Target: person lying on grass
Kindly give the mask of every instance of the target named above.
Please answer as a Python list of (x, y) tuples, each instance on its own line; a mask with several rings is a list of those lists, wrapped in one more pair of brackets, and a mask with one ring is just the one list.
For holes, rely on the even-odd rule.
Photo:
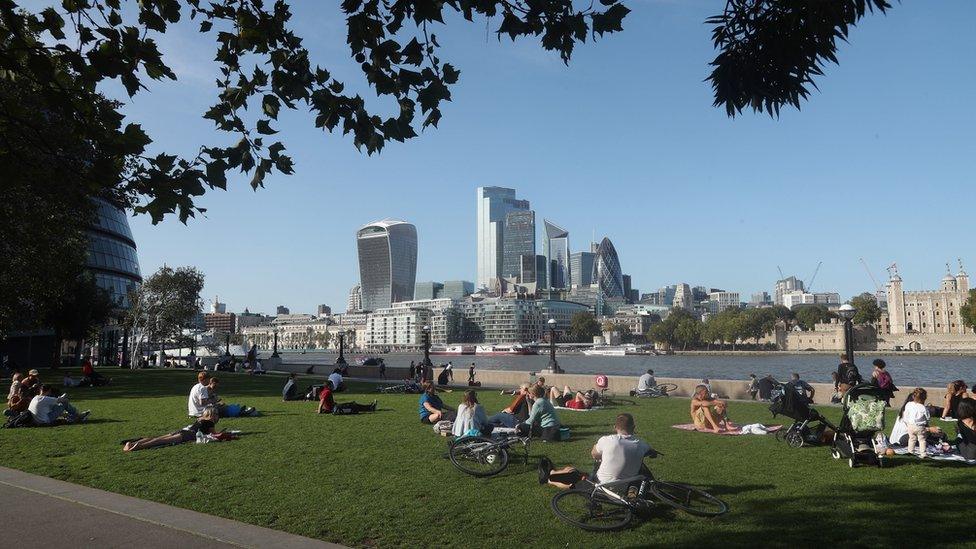
[(187, 426), (176, 432), (152, 438), (143, 438), (133, 441), (126, 442), (123, 447), (123, 451), (127, 452), (156, 447), (197, 441), (198, 434), (211, 435), (218, 435), (227, 439), (236, 438), (230, 434), (219, 433), (214, 430), (220, 416), (217, 408), (213, 406), (207, 406), (202, 412), (200, 417), (192, 424)]
[(256, 408), (247, 406), (242, 404), (225, 404), (222, 399), (218, 396), (217, 392), (219, 385), (219, 380), (215, 377), (211, 377), (209, 383), (208, 387), (211, 398), (215, 401), (214, 405), (216, 405), (221, 416), (228, 417), (254, 416), (258, 415)]
[(436, 393), (436, 389), (432, 382), (428, 381), (424, 381), (421, 385), (423, 392), (420, 396), (419, 401), (419, 414), (421, 423), (430, 424), (435, 424), (439, 421), (445, 420), (452, 421), (456, 418), (456, 414), (450, 407), (446, 406)]
[(330, 381), (326, 381), (325, 384), (319, 394), (320, 400), (318, 411), (319, 414), (330, 413), (335, 415), (354, 414), (358, 414), (362, 412), (375, 412), (377, 405), (376, 399), (369, 405), (364, 405), (353, 402), (338, 404), (334, 403), (333, 388)]
[(530, 427), (533, 436), (537, 436), (546, 441), (554, 442), (559, 440), (559, 434), (561, 423), (552, 404), (548, 399), (545, 391), (542, 386), (535, 384), (530, 390), (530, 394), (535, 398), (528, 417), (524, 423)]
[(730, 431), (739, 428), (728, 418), (726, 402), (712, 396), (706, 385), (700, 384), (696, 388), (691, 400), (690, 411), (691, 418), (697, 430), (718, 433), (724, 431)]
[(515, 396), (509, 406), (498, 413), (488, 418), (489, 423), (506, 427), (515, 427), (520, 421), (524, 421), (528, 416), (529, 410), (528, 398), (529, 388), (529, 384), (522, 384), (516, 391)]
[(593, 399), (588, 395), (582, 392), (571, 390), (569, 386), (564, 386), (562, 393), (555, 387), (550, 388), (550, 401), (557, 405), (573, 409), (590, 409), (593, 404)]
[(52, 396), (52, 389), (50, 385), (42, 384), (38, 395), (31, 400), (28, 409), (37, 425), (48, 425), (68, 423), (84, 422), (91, 412), (87, 410), (80, 413), (70, 403), (64, 394), (56, 398)]

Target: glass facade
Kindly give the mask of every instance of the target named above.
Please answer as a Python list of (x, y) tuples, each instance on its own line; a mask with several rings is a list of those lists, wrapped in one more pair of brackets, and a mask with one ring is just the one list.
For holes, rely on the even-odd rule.
[(546, 237), (544, 243), (544, 253), (548, 261), (549, 287), (556, 288), (569, 288), (571, 283), (569, 249), (569, 240), (568, 231), (544, 219)]
[(467, 281), (457, 280), (455, 281), (445, 281), (441, 290), (435, 296), (435, 298), (450, 298), (456, 300), (460, 300), (474, 292), (474, 283)]
[(545, 255), (535, 255), (536, 262), (535, 273), (536, 278), (535, 280), (538, 289), (544, 289), (549, 287), (548, 282), (548, 261)]
[(599, 245), (593, 269), (593, 283), (597, 284), (602, 294), (609, 298), (624, 298), (625, 296), (623, 276), (616, 250), (608, 238), (604, 238)]
[(414, 226), (404, 221), (386, 219), (363, 226), (357, 233), (357, 245), (359, 258), (361, 281), (362, 309), (372, 311), (389, 307), (395, 302), (413, 300), (416, 281), (417, 246), (417, 234)]
[(124, 308), (128, 307), (128, 292), (142, 282), (135, 243), (124, 211), (104, 200), (96, 200), (96, 216), (88, 234), (88, 256), (85, 265), (94, 276), (97, 284), (110, 292), (118, 305)]
[(521, 279), (522, 269), (521, 257), (525, 255), (534, 256), (536, 247), (535, 236), (535, 212), (531, 210), (516, 210), (506, 214), (503, 235), (503, 262), (502, 277), (519, 277), (519, 283), (534, 282), (534, 278), (530, 281)]
[(431, 300), (437, 298), (445, 285), (437, 282), (419, 282), (415, 284), (414, 300)]
[(574, 286), (587, 286), (593, 283), (593, 278), (592, 276), (596, 254), (592, 252), (577, 252), (570, 255), (570, 275)]
[(480, 187), (476, 189), (477, 199), (477, 276), (476, 283), (479, 288), (487, 288), (493, 280), (500, 277), (503, 269), (504, 247), (504, 227), (507, 213), (517, 210), (529, 210), (529, 201), (516, 199), (515, 189), (499, 187)]

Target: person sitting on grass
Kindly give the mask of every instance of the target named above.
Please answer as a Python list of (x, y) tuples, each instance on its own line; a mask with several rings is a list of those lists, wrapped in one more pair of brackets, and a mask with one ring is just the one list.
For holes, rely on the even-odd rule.
[(437, 385), (443, 387), (447, 387), (452, 380), (453, 382), (453, 375), (452, 364), (447, 364), (438, 376), (437, 381)]
[(591, 408), (593, 404), (592, 398), (583, 392), (570, 390), (572, 389), (566, 385), (561, 393), (556, 387), (552, 387), (550, 391), (550, 401), (557, 405), (567, 408), (582, 410)]
[(86, 356), (82, 365), (82, 383), (88, 386), (95, 387), (109, 384), (110, 379), (106, 378), (99, 373), (95, 371), (92, 361), (90, 356)]
[(90, 409), (80, 413), (70, 403), (65, 395), (56, 398), (52, 396), (52, 386), (44, 384), (40, 388), (39, 394), (30, 401), (28, 408), (35, 423), (42, 425), (52, 425), (58, 423), (73, 423), (85, 421), (90, 414)]
[(727, 404), (722, 400), (716, 398), (711, 395), (706, 385), (700, 384), (696, 388), (691, 400), (690, 413), (696, 430), (717, 433), (727, 430), (733, 430), (738, 427), (727, 416)]
[(21, 380), (20, 389), (20, 393), (23, 398), (29, 400), (38, 394), (41, 385), (41, 381), (39, 378), (39, 371), (36, 369), (31, 369), (26, 377)]
[(962, 398), (957, 409), (957, 420), (956, 424), (957, 434), (957, 446), (960, 454), (965, 458), (969, 460), (976, 460), (976, 400), (969, 398)]
[(297, 373), (290, 373), (282, 390), (282, 397), (283, 401), (288, 401), (305, 400), (307, 395), (300, 393), (297, 382)]
[(595, 476), (601, 484), (639, 475), (643, 467), (643, 460), (645, 456), (656, 457), (657, 453), (648, 443), (635, 436), (635, 422), (633, 416), (627, 412), (617, 415), (614, 425), (615, 434), (602, 436), (591, 449), (591, 457), (599, 463)]
[(209, 388), (210, 377), (206, 371), (200, 371), (197, 375), (198, 383), (194, 385), (191, 389), (188, 400), (188, 415), (192, 417), (201, 417), (206, 407), (217, 404), (217, 400), (211, 396)]
[(376, 399), (369, 405), (364, 405), (352, 402), (337, 404), (334, 399), (331, 382), (326, 381), (319, 395), (320, 400), (317, 412), (320, 414), (330, 413), (336, 415), (358, 414), (362, 412), (375, 412), (377, 405)]
[(123, 447), (123, 452), (128, 452), (161, 446), (174, 445), (196, 441), (198, 434), (210, 435), (215, 433), (215, 427), (219, 419), (219, 414), (215, 406), (207, 406), (202, 410), (199, 418), (192, 424), (173, 433), (156, 437), (140, 439), (126, 442)]
[(552, 404), (548, 399), (544, 389), (537, 384), (530, 389), (530, 393), (534, 399), (529, 415), (524, 424), (528, 425), (533, 436), (539, 436), (542, 440), (553, 442), (559, 440), (559, 432), (561, 423)]
[(450, 407), (446, 406), (437, 394), (435, 386), (429, 381), (424, 381), (421, 385), (423, 392), (419, 398), (419, 414), (421, 423), (431, 424), (435, 424), (439, 421), (445, 420), (452, 421), (456, 418), (456, 414)]
[[(915, 393), (914, 392), (907, 397), (905, 402), (902, 406), (894, 423), (889, 439), (891, 444), (904, 447), (908, 445), (909, 437), (909, 427), (905, 420), (906, 414), (906, 409), (914, 400)], [(929, 426), (925, 428), (928, 444), (935, 444), (947, 440), (947, 437), (941, 428), (937, 426)], [(926, 411), (930, 414), (931, 408), (926, 407)]]
[(482, 405), (478, 402), (476, 392), (472, 390), (466, 390), (463, 395), (461, 404), (458, 407), (456, 417), (452, 427), (452, 433), (457, 437), (468, 436), (471, 432), (476, 432), (483, 436), (489, 436), (493, 430), (493, 426), (489, 421)]
[(657, 385), (653, 369), (649, 369), (639, 377), (636, 390), (631, 392), (631, 396), (634, 396), (648, 392)]
[(208, 386), (209, 394), (214, 405), (217, 406), (219, 414), (223, 417), (257, 416), (257, 412), (256, 408), (247, 406), (242, 404), (225, 404), (217, 393), (219, 385), (219, 380), (215, 377), (211, 377)]
[(529, 413), (528, 395), (529, 391), (529, 384), (522, 384), (516, 391), (515, 396), (509, 406), (498, 413), (488, 418), (488, 421), (493, 424), (511, 428), (527, 418)]
[(958, 412), (957, 408), (962, 399), (968, 397), (967, 390), (968, 388), (963, 380), (957, 380), (948, 384), (943, 400), (943, 408), (935, 407), (931, 411), (934, 415), (938, 414), (943, 420), (956, 418)]
[(8, 393), (7, 399), (8, 403), (13, 396), (21, 394), (21, 381), (23, 377), (21, 373), (18, 372), (13, 374), (10, 387)]
[(343, 377), (340, 368), (335, 368), (332, 373), (328, 377), (328, 381), (332, 383), (333, 391), (336, 392), (342, 392), (347, 388), (343, 382)]

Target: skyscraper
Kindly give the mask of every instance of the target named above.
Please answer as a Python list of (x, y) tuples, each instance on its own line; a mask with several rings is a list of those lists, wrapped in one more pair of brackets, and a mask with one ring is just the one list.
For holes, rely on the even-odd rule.
[(534, 253), (530, 255), (520, 255), (520, 262), (519, 283), (526, 284), (535, 283), (537, 278), (536, 274), (537, 272), (537, 257)]
[(548, 282), (548, 261), (545, 255), (535, 255), (536, 263), (535, 273), (537, 286), (538, 289), (545, 289), (549, 287)]
[(598, 285), (603, 295), (607, 297), (625, 298), (623, 277), (617, 253), (611, 241), (605, 237), (599, 245), (593, 268), (593, 282)]
[(362, 311), (362, 294), (360, 285), (355, 285), (350, 290), (347, 304), (346, 313)]
[(581, 251), (570, 254), (570, 275), (573, 285), (578, 286), (588, 286), (593, 283), (592, 273), (596, 254), (592, 252)]
[(365, 225), (357, 231), (357, 243), (360, 269), (362, 301), (362, 309), (370, 311), (389, 307), (395, 302), (413, 300), (416, 278), (417, 252), (417, 234), (415, 226), (402, 220), (385, 219)]
[(480, 187), (476, 189), (477, 197), (477, 276), (476, 283), (478, 288), (489, 287), (492, 279), (501, 277), (503, 272), (504, 244), (504, 229), (506, 217), (509, 212), (517, 210), (529, 210), (529, 201), (516, 199), (514, 189), (499, 187)]
[[(514, 210), (506, 214), (503, 232), (503, 267), (501, 277), (520, 277), (521, 271), (521, 255), (535, 255), (535, 212), (531, 210)], [(520, 282), (528, 282), (521, 279)]]
[(548, 220), (544, 220), (546, 237), (544, 241), (544, 253), (548, 262), (549, 286), (553, 288), (569, 288), (571, 283), (569, 256), (569, 232)]

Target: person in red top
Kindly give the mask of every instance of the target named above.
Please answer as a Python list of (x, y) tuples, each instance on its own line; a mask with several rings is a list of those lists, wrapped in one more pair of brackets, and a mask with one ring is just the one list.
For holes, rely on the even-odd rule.
[(83, 361), (82, 365), (83, 387), (87, 381), (89, 386), (96, 386), (107, 385), (111, 381), (94, 370), (90, 356), (86, 356)]
[(358, 414), (362, 412), (375, 412), (377, 405), (376, 399), (369, 405), (364, 405), (353, 402), (338, 404), (334, 401), (332, 386), (331, 382), (326, 381), (319, 395), (320, 401), (318, 409), (318, 414), (330, 413), (335, 415), (352, 414)]
[(557, 406), (562, 406), (566, 408), (579, 409), (590, 409), (592, 406), (592, 401), (588, 395), (578, 391), (573, 391), (566, 385), (561, 395), (557, 388), (553, 387), (550, 392), (550, 400)]

